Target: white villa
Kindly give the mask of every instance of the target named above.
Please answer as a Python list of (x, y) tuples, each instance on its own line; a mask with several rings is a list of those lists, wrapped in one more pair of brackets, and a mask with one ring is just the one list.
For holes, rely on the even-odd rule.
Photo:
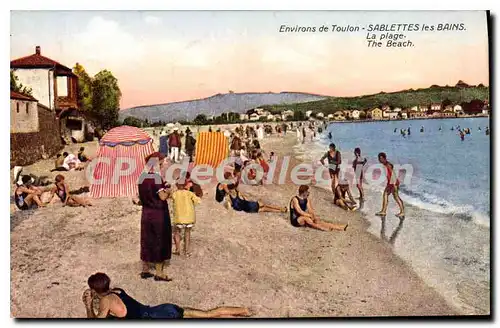
[(360, 115), (360, 111), (358, 110), (353, 110), (351, 113), (351, 118), (355, 119), (359, 119)]

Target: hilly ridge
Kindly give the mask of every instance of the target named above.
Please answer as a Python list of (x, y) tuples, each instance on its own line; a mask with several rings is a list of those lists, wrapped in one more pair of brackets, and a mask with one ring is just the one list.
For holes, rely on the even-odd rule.
[(195, 118), (198, 114), (212, 115), (216, 116), (226, 112), (244, 113), (250, 109), (265, 105), (282, 105), (307, 102), (321, 100), (329, 97), (314, 94), (294, 92), (287, 92), (273, 93), (269, 92), (267, 93), (237, 93), (217, 94), (213, 96), (201, 99), (153, 105), (139, 106), (121, 110), (118, 117), (122, 120), (130, 116), (145, 120), (146, 119), (150, 122), (162, 121), (191, 120)]

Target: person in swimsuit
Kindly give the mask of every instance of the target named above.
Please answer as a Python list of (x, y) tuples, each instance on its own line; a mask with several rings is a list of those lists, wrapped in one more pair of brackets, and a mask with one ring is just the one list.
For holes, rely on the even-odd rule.
[(341, 156), (340, 152), (336, 150), (336, 147), (334, 143), (329, 144), (329, 151), (324, 154), (320, 161), (323, 166), (325, 164), (323, 160), (328, 159), (328, 164), (330, 177), (332, 181), (331, 187), (334, 194), (335, 194), (335, 190), (338, 183), (340, 168), (341, 160)]
[[(155, 306), (144, 305), (130, 296), (122, 288), (116, 288), (110, 289), (110, 278), (104, 273), (99, 272), (88, 277), (88, 285), (90, 288), (85, 290), (82, 296), (82, 300), (86, 308), (87, 318), (124, 319), (171, 319), (194, 318), (217, 318), (248, 317), (252, 315), (248, 308), (240, 307), (218, 307), (207, 311), (191, 308), (186, 308), (173, 304), (167, 303)], [(93, 304), (94, 300), (98, 301), (98, 312), (95, 313)]]
[(274, 212), (277, 213), (287, 213), (287, 207), (281, 207), (272, 205), (264, 204), (258, 201), (251, 201), (246, 199), (246, 196), (241, 193), (238, 189), (238, 183), (227, 186), (229, 198), (231, 202), (231, 207), (236, 211), (242, 211), (248, 213)]
[(219, 183), (216, 187), (216, 200), (221, 203), (226, 199), (228, 200), (228, 205), (236, 211), (242, 211), (248, 213), (275, 212), (280, 213), (287, 213), (287, 207), (282, 207), (264, 204), (260, 202), (247, 200), (245, 196), (238, 190), (239, 181), (229, 172), (225, 172), (224, 177), (226, 181), (235, 181), (230, 183)]
[(362, 159), (361, 156), (361, 151), (359, 147), (357, 147), (354, 151), (355, 158), (353, 162), (353, 168), (355, 173), (356, 181), (356, 186), (358, 189), (360, 196), (359, 195), (360, 202), (363, 201), (364, 197), (364, 192), (363, 187), (362, 185), (364, 176), (363, 175), (363, 169), (367, 162), (366, 158)]
[(293, 227), (309, 227), (324, 231), (334, 231), (332, 230), (345, 231), (347, 228), (348, 224), (335, 224), (322, 221), (319, 218), (315, 213), (310, 200), (309, 199), (309, 186), (305, 185), (300, 185), (298, 192), (298, 196), (293, 197), (290, 202), (290, 221)]
[(347, 211), (348, 210), (354, 210), (355, 208), (356, 203), (353, 198), (348, 183), (339, 183), (336, 188), (334, 196), (334, 204), (338, 206)]
[(83, 147), (81, 147), (78, 152), (77, 156), (81, 163), (82, 162), (86, 162), (91, 160), (85, 153), (85, 148)]
[(402, 201), (399, 196), (399, 188), (400, 182), (396, 175), (393, 178), (393, 164), (388, 161), (385, 153), (379, 153), (378, 156), (379, 162), (386, 167), (387, 184), (383, 194), (383, 199), (382, 210), (375, 215), (380, 216), (386, 216), (386, 214), (388, 203), (388, 196), (392, 194), (395, 200), (399, 207), (400, 211), (396, 216), (400, 218), (400, 219), (404, 219), (404, 206)]
[(69, 194), (70, 189), (68, 185), (65, 183), (65, 179), (63, 175), (59, 174), (55, 176), (55, 186), (51, 190), (51, 199), (50, 204), (52, 204), (59, 198), (63, 204), (63, 207), (67, 205), (72, 207), (85, 206), (83, 207), (89, 206), (93, 206), (89, 200), (76, 196)]
[(22, 184), (17, 186), (14, 193), (15, 203), (19, 210), (26, 210), (33, 209), (37, 207), (45, 207), (46, 205), (40, 199), (42, 192), (41, 190), (37, 189), (32, 186), (32, 178), (28, 175), (24, 175), (22, 178)]

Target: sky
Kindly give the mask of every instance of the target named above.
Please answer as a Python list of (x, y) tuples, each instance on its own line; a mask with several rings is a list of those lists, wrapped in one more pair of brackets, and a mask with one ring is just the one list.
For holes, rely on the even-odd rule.
[[(33, 54), (37, 45), (41, 47), (41, 54), (71, 68), (78, 61), (91, 76), (103, 69), (108, 69), (117, 77), (122, 93), (121, 108), (203, 98), (219, 93), (233, 92), (279, 92), (286, 91), (305, 92), (331, 96), (354, 96), (438, 85), (454, 85), (459, 79), (471, 84), (489, 84), (488, 41), (485, 11), (448, 11), (436, 12), (414, 11), (384, 12), (378, 11), (170, 11), (11, 11), (11, 60)], [(466, 31), (406, 32), (406, 37), (416, 46), (405, 48), (367, 48), (367, 31), (348, 33), (279, 33), (280, 25), (317, 26), (346, 25), (365, 27), (369, 24), (390, 24), (396, 23), (432, 24), (464, 23)]]

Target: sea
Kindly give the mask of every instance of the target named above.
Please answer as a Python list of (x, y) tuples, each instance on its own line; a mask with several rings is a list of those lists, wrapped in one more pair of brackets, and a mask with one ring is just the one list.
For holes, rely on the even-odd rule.
[[(329, 144), (333, 142), (341, 153), (343, 162), (352, 163), (354, 148), (359, 147), (368, 161), (367, 165), (378, 163), (377, 153), (385, 152), (389, 161), (396, 165), (411, 165), (411, 178), (401, 179), (400, 196), (406, 207), (406, 217), (402, 222), (395, 215), (399, 210), (393, 198), (389, 197), (389, 205), (386, 218), (381, 218), (373, 215), (381, 209), (383, 186), (364, 182), (365, 198), (363, 206), (358, 209), (369, 223), (368, 231), (390, 245), (394, 253), (406, 262), (425, 282), (439, 293), (462, 314), (490, 314), (490, 207), (491, 167), (490, 137), (484, 132), (490, 125), (489, 118), (469, 118), (392, 121), (352, 123), (331, 123), (325, 131), (312, 140), (307, 135), (305, 143), (298, 142), (294, 149), (297, 157), (303, 161), (315, 164), (327, 150)], [(458, 132), (458, 127), (471, 130), (462, 141)], [(350, 186), (354, 197), (358, 197), (358, 189), (354, 186)], [(402, 135), (401, 129), (410, 130), (410, 134)], [(325, 189), (331, 190), (328, 185), (324, 185)], [(327, 135), (331, 131), (332, 139)]]

